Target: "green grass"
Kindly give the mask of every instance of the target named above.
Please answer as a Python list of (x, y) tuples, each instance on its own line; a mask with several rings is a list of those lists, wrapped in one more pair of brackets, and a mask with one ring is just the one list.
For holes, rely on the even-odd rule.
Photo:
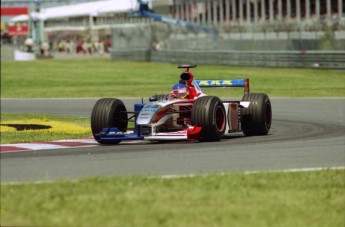
[[(307, 226), (322, 226), (343, 227), (345, 223), (345, 170), (328, 170), (318, 172), (237, 174), (215, 175), (170, 179), (139, 177), (102, 177), (73, 181), (62, 180), (49, 183), (1, 184), (1, 197), (0, 226), (167, 226)], [(1, 98), (116, 97), (148, 97), (154, 94), (166, 94), (177, 80), (180, 72), (175, 65), (135, 62), (112, 62), (108, 60), (93, 59), (87, 60), (16, 62), (1, 62)], [(254, 68), (219, 66), (199, 66), (193, 70), (197, 79), (251, 78), (251, 92), (265, 92), (271, 97), (345, 97), (345, 73), (329, 70), (270, 68)], [(1, 143), (28, 142), (87, 137), (92, 136), (90, 131), (78, 134), (46, 132), (38, 131), (1, 132)], [(37, 119), (48, 125), (54, 121), (89, 128), (89, 118), (65, 117), (38, 114), (34, 115), (1, 113), (1, 122)], [(242, 89), (214, 89), (204, 91), (209, 94), (224, 97), (241, 95)]]
[[(115, 62), (105, 59), (79, 59), (73, 60), (18, 62), (1, 62), (1, 98), (18, 98), (101, 97), (148, 97), (155, 94), (165, 94), (169, 92), (172, 85), (178, 81), (181, 69), (177, 69), (176, 65), (141, 62)], [(202, 65), (192, 70), (197, 79), (246, 78), (251, 78), (251, 92), (265, 92), (271, 97), (345, 97), (345, 72), (328, 70), (272, 68), (254, 68), (222, 66), (207, 66)], [(11, 143), (52, 140), (85, 137), (86, 133), (73, 135), (64, 133), (59, 134), (40, 131), (23, 131), (19, 132), (7, 132), (1, 134), (1, 143)], [(244, 89), (203, 89), (206, 94), (224, 97), (241, 97)], [(7, 115), (1, 113), (2, 121), (12, 118), (15, 120), (19, 118), (25, 119), (35, 117), (28, 115)], [(75, 122), (79, 124), (81, 119), (46, 116), (50, 119), (57, 118), (58, 121)], [(84, 124), (89, 124), (89, 119), (83, 119)]]
[[(113, 62), (107, 59), (79, 59), (75, 60), (63, 60), (20, 62), (1, 62), (1, 98), (37, 98), (80, 97), (149, 97), (155, 94), (165, 94), (169, 92), (173, 84), (178, 82), (181, 69), (177, 69), (176, 65), (141, 62)], [(193, 69), (196, 79), (216, 79), (251, 78), (251, 92), (265, 92), (271, 97), (345, 97), (345, 72), (341, 71), (314, 69), (267, 68), (234, 67), (228, 66), (213, 66), (201, 65)], [(244, 92), (240, 89), (209, 89), (203, 91), (211, 95), (215, 95), (223, 97), (238, 96)]]
[[(41, 142), (58, 140), (67, 139), (74, 139), (81, 138), (92, 137), (90, 125), (90, 119), (86, 117), (55, 116), (46, 114), (25, 114), (5, 113), (1, 113), (1, 124), (9, 124), (7, 123), (16, 124), (20, 123), (29, 124), (37, 124), (42, 125), (53, 126), (52, 129), (15, 131), (15, 128), (1, 126), (1, 144), (19, 143), (28, 142)], [(58, 128), (58, 131), (52, 130)]]
[(6, 226), (153, 226), (246, 226), (303, 226), (343, 227), (345, 223), (345, 170), (325, 170), (313, 172), (273, 173), (211, 175), (170, 179), (139, 177), (128, 177), (96, 178), (74, 181), (59, 181), (51, 183), (7, 185), (1, 185), (1, 225)]

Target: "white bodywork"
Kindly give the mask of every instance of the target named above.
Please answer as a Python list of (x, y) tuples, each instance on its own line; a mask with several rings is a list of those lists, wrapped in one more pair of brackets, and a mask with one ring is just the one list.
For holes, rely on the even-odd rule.
[[(174, 99), (160, 102), (152, 102), (145, 105), (140, 112), (137, 118), (136, 123), (137, 125), (146, 127), (146, 129), (150, 129), (150, 133), (144, 136), (144, 140), (187, 140), (187, 130), (192, 127), (190, 118), (180, 118), (180, 113), (178, 112), (181, 108), (191, 110), (193, 106), (193, 100), (186, 100)], [(223, 102), (226, 112), (226, 128), (225, 135), (229, 135), (230, 133), (237, 132), (241, 131), (241, 126), (240, 122), (239, 115), (240, 108), (247, 108), (251, 102), (242, 102), (235, 101), (231, 102)], [(161, 112), (168, 112), (156, 120), (158, 121), (153, 122), (157, 113), (158, 114)], [(160, 127), (166, 126), (171, 129), (175, 129), (172, 131), (160, 131)]]

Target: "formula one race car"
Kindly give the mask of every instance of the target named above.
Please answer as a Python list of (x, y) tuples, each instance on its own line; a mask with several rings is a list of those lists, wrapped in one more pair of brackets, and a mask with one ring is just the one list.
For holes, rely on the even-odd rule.
[[(271, 126), (272, 112), (270, 99), (266, 94), (260, 93), (249, 93), (249, 79), (196, 80), (189, 70), (197, 65), (181, 65), (177, 68), (183, 68), (179, 83), (174, 85), (171, 92), (166, 95), (156, 95), (150, 98), (148, 103), (144, 104), (135, 104), (132, 112), (128, 111), (121, 100), (113, 98), (104, 98), (97, 101), (92, 111), (91, 118), (91, 126), (93, 135), (96, 141), (102, 144), (117, 144), (124, 140), (151, 140), (155, 141), (164, 140), (187, 140), (210, 141), (218, 141), (223, 137), (235, 132), (242, 132), (247, 136), (268, 134)], [(239, 87), (244, 87), (244, 95), (241, 101), (223, 101), (219, 98), (214, 96), (208, 96), (200, 89), (204, 87), (210, 88)], [(128, 121), (134, 119), (134, 131), (128, 131)]]

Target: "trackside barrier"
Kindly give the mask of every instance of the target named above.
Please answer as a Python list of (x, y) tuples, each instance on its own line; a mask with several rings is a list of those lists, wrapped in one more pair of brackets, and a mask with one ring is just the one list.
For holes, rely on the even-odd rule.
[(176, 50), (166, 49), (152, 52), (146, 49), (129, 49), (125, 50), (112, 50), (111, 55), (111, 60), (129, 60), (148, 61), (181, 64), (188, 63), (210, 65), (222, 65), (245, 66), (270, 67), (289, 67), (314, 68), (345, 69), (345, 51), (265, 51), (226, 51)]

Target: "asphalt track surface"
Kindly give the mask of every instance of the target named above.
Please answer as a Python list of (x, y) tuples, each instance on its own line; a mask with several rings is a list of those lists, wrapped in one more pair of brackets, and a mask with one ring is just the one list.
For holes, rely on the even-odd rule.
[[(345, 98), (301, 98), (297, 99), (279, 98), (271, 99), (273, 110), (273, 119), (271, 131), (268, 136), (244, 137), (241, 132), (217, 142), (173, 142), (155, 143), (140, 141), (136, 143), (107, 146), (100, 146), (67, 149), (30, 151), (1, 154), (1, 182), (40, 181), (47, 181), (59, 179), (75, 179), (98, 176), (118, 176), (141, 175), (150, 176), (199, 174), (256, 171), (266, 171), (290, 169), (345, 167)], [(45, 113), (59, 115), (89, 116), (92, 108), (97, 99), (1, 99), (1, 112)], [(125, 102), (129, 109), (141, 99), (126, 99)]]

